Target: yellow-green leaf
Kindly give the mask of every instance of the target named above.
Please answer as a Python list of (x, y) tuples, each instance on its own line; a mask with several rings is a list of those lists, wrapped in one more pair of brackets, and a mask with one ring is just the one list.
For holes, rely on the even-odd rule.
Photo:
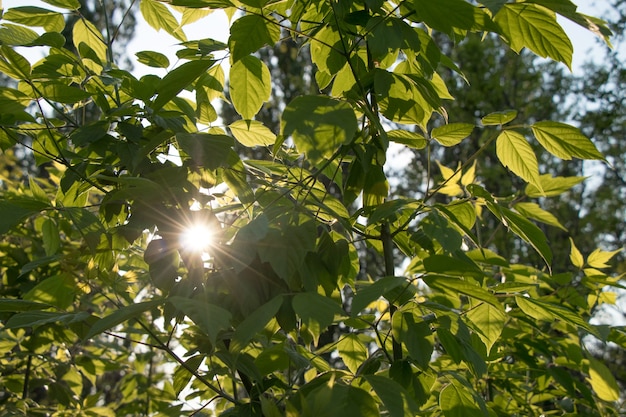
[(65, 26), (65, 21), (63, 16), (61, 13), (38, 7), (30, 6), (22, 6), (8, 9), (1, 18), (28, 26), (42, 27), (47, 32), (61, 32)]
[(180, 27), (178, 22), (170, 10), (163, 4), (155, 0), (141, 0), (140, 5), (140, 11), (147, 23), (157, 31), (164, 29), (169, 34), (181, 41), (186, 41), (186, 36)]
[(600, 268), (598, 269), (607, 268), (610, 266), (607, 262), (615, 255), (623, 249), (619, 249), (614, 251), (603, 251), (599, 249), (595, 249), (588, 257), (587, 260), (587, 264), (593, 268)]
[(505, 130), (497, 137), (496, 148), (496, 153), (498, 158), (504, 166), (526, 181), (533, 184), (539, 188), (541, 187), (539, 176), (538, 164), (536, 156), (531, 147), (523, 135), (515, 131), (509, 130)]
[(74, 45), (78, 51), (81, 51), (81, 45), (84, 44), (96, 53), (96, 55), (102, 63), (107, 61), (107, 46), (101, 33), (91, 22), (84, 19), (79, 19), (74, 25), (72, 34)]
[(575, 176), (571, 177), (553, 177), (549, 174), (544, 174), (539, 176), (539, 182), (540, 188), (532, 184), (528, 184), (525, 190), (526, 195), (530, 197), (550, 197), (559, 195), (565, 192), (574, 186), (584, 181), (586, 177), (579, 177)]
[(466, 316), (470, 323), (469, 324), (483, 342), (487, 348), (488, 355), (492, 347), (501, 335), (507, 316), (503, 310), (487, 303), (482, 303), (476, 307), (469, 310)]
[(259, 59), (251, 55), (248, 55), (235, 62), (230, 70), (230, 94), (233, 105), (238, 113), (245, 119), (252, 119), (260, 109), (264, 102), (269, 99), (271, 92), (271, 78), (269, 70), (266, 65)]
[(508, 111), (497, 112), (491, 113), (485, 116), (481, 119), (481, 123), (485, 126), (496, 125), (503, 125), (513, 120), (517, 117), (518, 112), (515, 110), (506, 110)]
[(584, 259), (582, 255), (576, 246), (572, 238), (570, 237), (571, 250), (570, 253), (570, 259), (573, 265), (578, 268), (582, 269), (584, 265)]
[(555, 13), (540, 6), (523, 2), (525, 3), (509, 3), (504, 5), (495, 16), (495, 21), (500, 27), (511, 48), (518, 53), (525, 47), (531, 50), (541, 57), (548, 57), (564, 63), (570, 68), (573, 54), (573, 46), (566, 33), (557, 21)]
[(431, 133), (431, 137), (437, 140), (441, 144), (447, 147), (454, 146), (456, 145), (471, 134), (474, 128), (474, 124), (462, 123), (451, 123), (433, 129)]
[(352, 373), (356, 373), (360, 365), (367, 359), (368, 353), (367, 347), (359, 339), (357, 335), (353, 333), (350, 333), (341, 338), (337, 345), (338, 352), (344, 363)]
[(620, 397), (620, 390), (610, 370), (601, 362), (595, 359), (591, 358), (589, 360), (589, 378), (587, 378), (596, 394), (601, 399), (607, 401), (617, 401)]
[(552, 226), (557, 227), (567, 232), (567, 230), (559, 221), (553, 214), (541, 208), (538, 204), (530, 202), (521, 202), (514, 205), (516, 211), (524, 216), (538, 221)]
[(532, 131), (539, 142), (547, 151), (560, 158), (568, 161), (574, 157), (582, 159), (603, 160), (604, 156), (600, 153), (590, 139), (585, 136), (580, 130), (567, 124), (557, 122), (545, 121), (535, 123), (532, 127)]
[(238, 142), (247, 147), (262, 146), (268, 146), (273, 144), (276, 140), (276, 135), (268, 128), (259, 121), (249, 120), (238, 120), (229, 125), (229, 128)]

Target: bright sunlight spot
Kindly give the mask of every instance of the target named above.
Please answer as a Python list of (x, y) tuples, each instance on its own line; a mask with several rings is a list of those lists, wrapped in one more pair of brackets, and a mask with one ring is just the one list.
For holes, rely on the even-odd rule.
[(209, 226), (202, 224), (195, 224), (188, 227), (181, 235), (181, 245), (186, 250), (198, 253), (202, 253), (206, 252), (213, 242), (214, 232)]

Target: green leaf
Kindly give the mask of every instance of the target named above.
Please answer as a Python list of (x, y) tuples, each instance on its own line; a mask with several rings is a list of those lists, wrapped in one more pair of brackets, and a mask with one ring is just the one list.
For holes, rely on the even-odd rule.
[(29, 80), (31, 77), (31, 66), (28, 60), (8, 46), (0, 46), (0, 53), (4, 59), (0, 59), (0, 71), (18, 80), (24, 79)]
[(527, 315), (537, 320), (541, 320), (551, 322), (557, 319), (559, 319), (571, 325), (580, 327), (586, 330), (592, 334), (597, 335), (597, 330), (590, 325), (581, 317), (577, 314), (563, 306), (542, 301), (531, 298), (519, 296), (515, 297), (517, 306)]
[(232, 25), (230, 29), (230, 36), (228, 42), (231, 54), (231, 60), (233, 64), (245, 57), (255, 52), (265, 45), (273, 45), (278, 42), (280, 35), (280, 25), (271, 16), (247, 15), (236, 20)]
[(32, 29), (22, 26), (7, 23), (3, 23), (0, 27), (0, 43), (9, 46), (22, 46), (29, 45), (39, 38), (39, 34)]
[(46, 82), (42, 84), (35, 83), (39, 90), (42, 96), (49, 100), (66, 104), (73, 104), (88, 99), (92, 95), (81, 88), (66, 85), (66, 84), (55, 82)]
[(420, 150), (418, 149), (423, 149), (427, 146), (428, 142), (424, 136), (414, 132), (403, 130), (398, 129), (387, 132), (387, 136), (390, 141), (401, 144), (405, 145), (410, 148)]
[(35, 199), (18, 198), (14, 199), (5, 197), (0, 202), (0, 234), (6, 234), (11, 229), (20, 224), (22, 221), (31, 216), (38, 213), (49, 205)]
[(107, 316), (101, 318), (93, 324), (83, 339), (89, 339), (103, 332), (132, 319), (140, 318), (141, 314), (153, 308), (163, 304), (165, 300), (159, 299), (138, 303), (131, 304), (120, 308)]
[(49, 277), (43, 280), (24, 295), (23, 298), (30, 301), (48, 304), (56, 307), (62, 310), (66, 309), (73, 303), (76, 290), (74, 280), (66, 274), (60, 274), (55, 276)]
[(177, 133), (176, 139), (181, 149), (191, 158), (195, 165), (213, 170), (227, 164), (228, 157), (231, 153), (234, 142), (231, 137), (224, 135), (214, 135), (206, 133)]
[(474, 128), (474, 124), (460, 123), (451, 123), (433, 129), (430, 136), (444, 146), (448, 147), (457, 145), (471, 134)]
[(357, 334), (352, 333), (348, 333), (341, 338), (337, 343), (337, 347), (339, 355), (348, 369), (354, 374), (356, 374), (359, 367), (368, 358), (368, 352), (367, 348), (359, 338)]
[(138, 57), (138, 62), (151, 67), (160, 68), (167, 68), (170, 64), (169, 59), (164, 54), (154, 51), (141, 51), (134, 54)]
[(405, 277), (389, 276), (391, 277), (384, 277), (372, 283), (363, 283), (359, 282), (356, 293), (352, 301), (351, 308), (351, 316), (355, 317), (367, 307), (372, 302), (378, 299), (388, 292), (402, 285), (408, 285), (407, 281)]
[(522, 216), (514, 212), (507, 208), (501, 206), (497, 206), (492, 203), (488, 202), (487, 206), (492, 213), (506, 226), (514, 233), (532, 246), (541, 256), (549, 267), (552, 260), (552, 253), (545, 234), (534, 224)]
[(417, 14), (417, 18), (433, 29), (449, 34), (453, 34), (454, 29), (470, 30), (475, 24), (475, 14), (474, 7), (464, 0), (439, 0), (435, 2), (428, 0), (413, 0), (413, 6)]
[(157, 91), (158, 95), (151, 106), (155, 112), (160, 109), (172, 99), (178, 95), (181, 91), (195, 81), (198, 77), (206, 72), (215, 62), (211, 60), (195, 60), (186, 63), (171, 71), (161, 80), (157, 86)]
[(339, 304), (335, 301), (329, 298), (316, 293), (299, 293), (293, 297), (292, 304), (295, 312), (301, 318), (302, 322), (312, 334), (316, 345), (320, 334), (334, 321), (335, 315), (344, 316), (345, 314)]
[(27, 300), (19, 299), (14, 299), (0, 298), (0, 312), (18, 312), (38, 310), (45, 310), (50, 308), (51, 306), (49, 305)]
[(353, 138), (358, 128), (356, 116), (353, 109), (348, 103), (323, 96), (300, 96), (287, 105), (281, 120), (281, 132), (286, 137), (292, 137), (299, 152), (303, 152), (314, 162), (331, 157), (340, 145), (349, 143)]
[(2, 16), (3, 19), (30, 26), (42, 27), (47, 32), (61, 32), (65, 26), (65, 21), (61, 13), (38, 7), (30, 6), (25, 6), (21, 7), (16, 7), (8, 9)]
[(567, 232), (567, 230), (552, 213), (542, 209), (538, 204), (530, 202), (521, 202), (514, 205), (514, 209), (521, 214), (521, 215), (555, 227), (557, 227)]
[(251, 120), (237, 120), (228, 126), (232, 133), (239, 143), (247, 147), (262, 146), (268, 146), (274, 144), (276, 140), (276, 135), (268, 128), (259, 121)]
[(36, 327), (47, 324), (54, 323), (72, 324), (83, 321), (89, 318), (90, 314), (86, 312), (70, 313), (57, 312), (39, 311), (29, 311), (25, 312), (21, 312), (14, 315), (8, 320), (5, 322), (4, 329)]
[(510, 130), (505, 130), (497, 137), (496, 148), (496, 153), (498, 158), (504, 166), (526, 181), (540, 188), (538, 162), (535, 154), (527, 140), (520, 133)]
[(493, 346), (499, 338), (502, 332), (507, 316), (503, 310), (486, 303), (481, 303), (481, 304), (473, 308), (468, 311), (466, 317), (469, 321), (468, 325), (476, 332), (487, 348), (487, 354), (489, 354)]
[(410, 393), (401, 385), (392, 379), (378, 375), (368, 375), (363, 378), (371, 385), (391, 417), (402, 417), (419, 415), (419, 407)]
[(434, 348), (434, 338), (429, 323), (425, 321), (412, 310), (397, 310), (392, 317), (392, 329), (394, 337), (398, 341), (402, 342), (406, 348), (410, 356), (423, 371), (428, 368)]
[(80, 8), (81, 6), (78, 0), (41, 0), (45, 3), (58, 7), (71, 10), (76, 10)]
[(264, 102), (269, 99), (271, 92), (271, 79), (269, 69), (259, 58), (249, 55), (235, 62), (230, 70), (230, 96), (236, 111), (245, 119), (251, 119), (258, 113)]
[(429, 275), (422, 278), (429, 287), (436, 289), (455, 295), (463, 294), (488, 303), (497, 308), (502, 308), (497, 298), (485, 289), (477, 285), (461, 279), (435, 275)]
[(189, 370), (197, 371), (199, 367), (202, 363), (205, 357), (204, 355), (196, 355), (192, 356), (185, 361), (185, 366), (180, 365), (175, 370), (172, 382), (173, 388), (177, 395), (180, 395), (181, 392), (187, 385), (190, 382), (193, 375)]
[(478, 405), (476, 400), (472, 395), (468, 387), (462, 386), (455, 381), (447, 386), (440, 392), (439, 399), (439, 405), (445, 417), (485, 417), (485, 415)]
[(565, 192), (574, 186), (584, 181), (586, 177), (553, 177), (549, 174), (544, 174), (539, 177), (540, 187), (538, 187), (532, 184), (528, 184), (525, 190), (526, 195), (530, 197), (550, 197), (559, 195)]
[(141, 0), (140, 5), (140, 12), (148, 24), (156, 30), (159, 31), (163, 29), (169, 34), (181, 41), (186, 41), (186, 37), (175, 17), (165, 5), (155, 0)]
[(569, 160), (575, 157), (582, 159), (601, 160), (605, 160), (604, 156), (600, 153), (590, 139), (585, 136), (580, 130), (572, 126), (562, 123), (556, 122), (545, 121), (536, 123), (531, 127), (536, 138), (547, 151), (560, 158), (565, 160)]
[(518, 113), (517, 110), (506, 110), (508, 111), (497, 112), (491, 113), (485, 116), (481, 119), (481, 123), (485, 126), (499, 125), (503, 125), (508, 123), (516, 118)]
[(591, 358), (589, 360), (589, 378), (586, 379), (591, 385), (597, 396), (604, 401), (616, 401), (620, 399), (620, 390), (611, 371), (601, 362), (595, 359)]
[(562, 27), (558, 24), (555, 14), (547, 9), (526, 2), (524, 3), (509, 3), (503, 6), (495, 16), (495, 21), (499, 26), (511, 48), (518, 54), (525, 46), (541, 57), (548, 57), (564, 63), (571, 69), (571, 64), (573, 52), (573, 47), (570, 40)]
[(231, 352), (236, 354), (246, 347), (249, 341), (266, 326), (278, 311), (283, 301), (283, 296), (277, 296), (251, 313), (243, 322), (236, 326), (229, 349)]
[(173, 306), (181, 311), (203, 331), (209, 338), (212, 344), (215, 344), (219, 332), (229, 329), (232, 316), (230, 312), (220, 307), (198, 299), (193, 299), (180, 296), (173, 296), (168, 298), (168, 302)]
[(99, 58), (101, 62), (108, 62), (107, 51), (108, 48), (102, 35), (95, 25), (89, 21), (82, 18), (77, 20), (73, 27), (72, 36), (73, 43), (77, 50), (81, 51), (81, 45), (84, 44), (94, 51), (97, 57)]

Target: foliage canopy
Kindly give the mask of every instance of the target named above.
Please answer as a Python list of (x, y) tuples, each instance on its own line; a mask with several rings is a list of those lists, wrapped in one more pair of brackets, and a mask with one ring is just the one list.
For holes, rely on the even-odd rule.
[[(556, 158), (604, 160), (594, 143), (575, 127), (554, 120), (518, 121), (516, 108), (482, 115), (480, 124), (457, 123), (445, 104), (453, 99), (438, 71), (445, 69), (461, 73), (458, 65), (438, 48), (435, 33), (460, 43), (470, 33), (497, 34), (515, 53), (524, 49), (571, 66), (572, 44), (556, 19), (560, 14), (608, 41), (610, 33), (602, 20), (580, 14), (570, 0), (485, 1), (445, 0), (380, 1), (140, 0), (140, 12), (147, 23), (181, 41), (176, 65), (157, 50), (137, 53), (138, 62), (168, 72), (137, 77), (116, 63), (114, 27), (101, 31), (81, 14), (77, 0), (44, 0), (53, 8), (17, 7), (4, 11), (0, 32), (0, 71), (16, 83), (0, 88), (0, 146), (3, 162), (0, 208), (1, 256), (0, 402), (6, 415), (171, 415), (211, 413), (235, 416), (403, 416), (620, 415), (618, 386), (606, 365), (592, 357), (580, 340), (588, 335), (626, 347), (626, 330), (589, 324), (590, 315), (599, 304), (614, 302), (614, 293), (602, 289), (620, 284), (606, 269), (614, 252), (581, 253), (571, 241), (571, 270), (554, 270), (550, 243), (537, 222), (559, 227), (558, 220), (540, 206), (545, 199), (559, 196), (583, 179), (542, 174), (531, 142)], [(270, 96), (273, 74), (256, 52), (280, 42), (284, 32), (310, 49), (319, 94), (302, 95), (282, 105), (279, 132), (254, 119)], [(478, 128), (486, 133), (477, 151), (453, 167), (438, 164), (440, 176), (427, 171), (429, 188), (420, 194), (389, 199), (389, 146), (406, 146), (428, 155), (433, 144), (455, 148)], [(490, 215), (540, 255), (541, 265), (519, 264), (502, 256), (481, 225)], [(516, 176), (528, 184), (513, 195), (495, 195), (480, 182), (481, 156), (494, 153), (503, 166), (502, 176)], [(222, 9), (233, 19), (227, 44), (211, 39), (187, 40), (183, 26)], [(199, 250), (180, 240), (187, 229), (201, 225), (211, 230), (212, 241)], [(366, 247), (382, 256), (383, 276), (369, 276), (361, 269)], [(230, 105), (241, 118), (223, 127), (213, 104)], [(265, 147), (270, 159), (241, 158), (234, 147)], [(23, 47), (42, 47), (50, 52), (33, 64), (21, 54)], [(36, 165), (26, 180), (11, 158), (33, 158)], [(76, 17), (70, 46), (62, 35), (65, 12)], [(229, 59), (230, 101), (224, 97), (223, 51)]]

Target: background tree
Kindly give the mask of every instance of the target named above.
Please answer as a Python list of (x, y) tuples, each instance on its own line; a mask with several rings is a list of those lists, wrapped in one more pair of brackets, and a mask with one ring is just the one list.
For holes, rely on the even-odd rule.
[[(256, 415), (453, 416), (569, 414), (602, 416), (622, 413), (617, 383), (605, 364), (588, 353), (580, 341), (586, 334), (624, 346), (623, 329), (591, 325), (587, 320), (598, 304), (612, 301), (604, 287), (620, 279), (605, 271), (615, 252), (570, 250), (572, 271), (550, 270), (553, 255), (545, 235), (509, 194), (538, 201), (566, 192), (579, 179), (542, 176), (528, 140), (561, 159), (604, 159), (593, 143), (574, 127), (559, 123), (499, 109), (470, 124), (456, 122), (442, 104), (451, 97), (443, 76), (449, 69), (460, 71), (439, 36), (458, 42), (473, 33), (498, 34), (516, 53), (525, 47), (540, 55), (570, 64), (572, 46), (555, 19), (557, 13), (608, 36), (604, 22), (580, 15), (569, 1), (486, 2), (480, 4), (457, 0), (390, 3), (321, 1), (282, 3), (176, 0), (179, 16), (161, 1), (141, 0), (139, 9), (148, 23), (182, 41), (178, 56), (185, 61), (162, 78), (151, 74), (138, 79), (115, 62), (111, 41), (83, 16), (74, 25), (70, 50), (61, 34), (64, 16), (51, 10), (6, 10), (0, 33), (0, 70), (19, 84), (1, 89), (0, 149), (10, 152), (18, 144), (30, 146), (37, 164), (47, 164), (45, 179), (33, 178), (27, 183), (4, 178), (0, 211), (0, 231), (5, 235), (0, 263), (3, 279), (0, 380), (5, 413), (28, 415), (182, 415), (185, 405), (191, 414)], [(279, 109), (279, 132), (255, 118), (271, 94), (273, 73), (254, 53), (280, 43), (283, 31), (289, 31), (298, 45), (309, 45), (319, 94), (299, 94)], [(432, 155), (426, 167), (442, 161), (434, 142), (454, 148), (477, 129), (486, 132), (481, 146), (462, 160), (458, 169), (442, 170), (446, 183), (435, 183), (427, 173), (420, 195), (389, 196), (387, 153), (391, 142)], [(232, 25), (227, 46), (212, 39), (186, 40), (183, 24), (206, 16), (207, 7), (242, 14)], [(543, 263), (520, 263), (500, 238), (484, 243), (477, 223), (489, 213), (536, 252)], [(230, 103), (241, 119), (219, 125), (211, 100), (222, 95), (224, 74), (213, 52), (229, 52)], [(511, 191), (492, 188), (478, 176), (484, 155), (494, 154), (511, 172)], [(379, 273), (360, 274), (362, 242), (376, 251), (383, 263)], [(16, 46), (49, 45), (50, 54), (31, 64)], [(138, 59), (157, 68), (170, 67), (166, 56), (149, 50)], [(211, 243), (189, 243), (186, 232), (201, 228), (213, 236)], [(89, 104), (100, 109), (96, 121), (75, 116)], [(55, 6), (78, 11), (76, 0), (50, 0)], [(405, 276), (395, 276), (399, 258), (409, 258)], [(342, 331), (326, 345), (322, 335), (334, 326)], [(234, 149), (265, 147), (242, 158)], [(43, 26), (48, 33), (41, 37), (28, 26)]]

